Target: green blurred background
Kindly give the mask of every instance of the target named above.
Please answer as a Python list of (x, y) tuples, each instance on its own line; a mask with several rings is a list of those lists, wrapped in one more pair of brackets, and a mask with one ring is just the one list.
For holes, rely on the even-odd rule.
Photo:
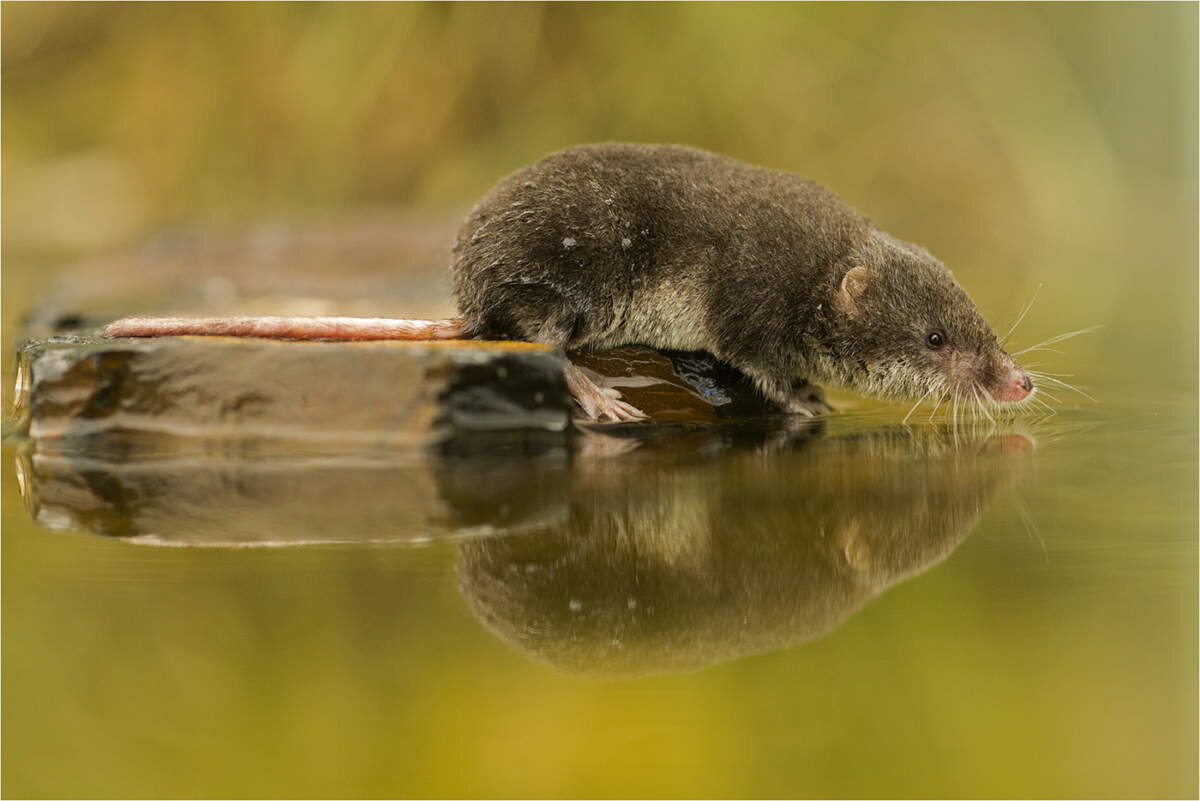
[[(1062, 330), (1106, 323), (1106, 331), (1080, 345), (1107, 377), (1194, 387), (1196, 356), (1196, 8), (1195, 4), (913, 5), (575, 5), (499, 4), (107, 5), (10, 4), (3, 10), (3, 178), (6, 323), (49, 266), (67, 255), (112, 248), (169, 225), (344, 216), (364, 207), (411, 206), (458, 215), (501, 176), (551, 150), (593, 140), (686, 142), (826, 182), (893, 234), (926, 245), (952, 267), (996, 326), (1004, 329), (1039, 282), (1046, 285), (1020, 341), (1030, 343)], [(22, 269), (36, 255), (36, 277)]]
[[(1045, 285), (1015, 344), (1102, 323), (1053, 361), (1104, 402), (1108, 438), (1059, 463), (1044, 459), (1041, 484), (1025, 498), (1048, 540), (1046, 557), (1010, 510), (990, 516), (945, 570), (902, 586), (852, 620), (834, 640), (688, 676), (604, 684), (556, 675), (510, 652), (476, 625), (454, 590), (451, 549), (267, 552), (144, 551), (86, 535), (48, 535), (29, 524), (8, 465), (4, 475), (3, 795), (906, 795), (1196, 795), (1195, 404), (1197, 377), (1197, 4), (914, 5), (6, 4), (2, 7), (4, 392), (10, 388), (13, 338), (20, 314), (70, 260), (134, 244), (168, 226), (341, 219), (384, 207), (458, 216), (499, 177), (553, 149), (598, 140), (683, 142), (823, 181), (893, 234), (926, 245), (949, 265), (1001, 331), (1040, 284)], [(1154, 449), (1117, 436), (1124, 413), (1164, 414)]]

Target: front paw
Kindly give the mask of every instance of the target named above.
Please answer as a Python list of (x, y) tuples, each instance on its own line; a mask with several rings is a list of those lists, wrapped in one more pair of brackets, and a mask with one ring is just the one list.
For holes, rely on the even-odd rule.
[(833, 411), (833, 407), (829, 405), (825, 398), (824, 392), (821, 387), (801, 381), (793, 384), (787, 398), (783, 402), (782, 407), (789, 413), (809, 417), (814, 417), (823, 415)]

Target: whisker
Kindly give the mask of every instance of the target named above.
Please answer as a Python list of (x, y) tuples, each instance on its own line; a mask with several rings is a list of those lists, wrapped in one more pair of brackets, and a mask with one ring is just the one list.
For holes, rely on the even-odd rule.
[(932, 411), (929, 416), (928, 421), (932, 422), (934, 417), (941, 405), (947, 398), (949, 393), (949, 389), (944, 389), (938, 398)]
[(1000, 341), (1000, 346), (1004, 345), (1031, 309), (1035, 302), (1041, 289), (1044, 284), (1040, 282), (1034, 292), (1030, 299), (1019, 314), (1013, 325)]
[(990, 423), (995, 427), (996, 421), (996, 417), (991, 414), (991, 409), (988, 408), (988, 401), (985, 400), (979, 404), (979, 410), (983, 412), (983, 416), (987, 418)]
[[(986, 391), (984, 391), (985, 401), (993, 413), (998, 417), (1004, 410), (1004, 404), (1002, 404), (993, 399)], [(1010, 415), (1014, 416), (1022, 411), (1024, 407), (1015, 407), (1009, 410)]]
[(1094, 402), (1098, 402), (1098, 400), (1085, 391), (1074, 385), (1070, 384), (1055, 377), (1051, 374), (1040, 373), (1035, 371), (1027, 371), (1032, 376), (1043, 381), (1077, 393)]
[(1040, 546), (1045, 560), (1049, 561), (1044, 539), (1041, 534), (1040, 530), (1027, 506), (1019, 498), (1014, 495), (1013, 500), (1020, 516), (1025, 525), (1027, 531), (1035, 536)]
[(994, 426), (996, 422), (990, 411), (987, 407), (986, 402), (981, 396), (981, 390), (986, 398), (986, 391), (983, 391), (979, 384), (976, 382), (972, 389), (975, 395), (977, 407), (991, 423)]
[(1037, 396), (1031, 396), (1029, 401), (1037, 405), (1043, 409), (1048, 413), (1055, 416), (1058, 412), (1051, 406), (1039, 397)]
[(1058, 343), (1082, 334), (1093, 332), (1103, 327), (1102, 325), (1095, 325), (1086, 328), (1061, 334), (1050, 338), (1042, 342), (1011, 354), (1013, 356), (1017, 356), (1038, 349), (1046, 349), (1046, 346)]
[(912, 407), (905, 416), (902, 421), (902, 425), (906, 425), (908, 420), (923, 401), (933, 393), (936, 387), (933, 387), (928, 390)]

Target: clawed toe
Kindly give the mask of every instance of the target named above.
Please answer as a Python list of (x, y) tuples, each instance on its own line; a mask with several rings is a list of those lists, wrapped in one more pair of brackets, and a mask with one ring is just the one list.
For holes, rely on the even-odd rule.
[(585, 399), (577, 398), (580, 407), (588, 419), (597, 422), (629, 422), (647, 419), (647, 415), (634, 406), (624, 401), (612, 398), (605, 395), (591, 396)]
[(806, 417), (816, 417), (824, 415), (834, 410), (825, 399), (823, 390), (819, 387), (805, 382), (798, 382), (793, 386), (784, 406), (787, 412)]
[(601, 388), (590, 379), (575, 365), (568, 363), (565, 369), (565, 373), (568, 389), (588, 419), (597, 422), (628, 422), (646, 419), (648, 416), (632, 405), (620, 399), (620, 392), (612, 388)]
[(615, 421), (624, 422), (628, 422), (647, 419), (647, 415), (639, 409), (628, 403), (620, 400), (613, 399), (606, 409), (602, 411)]
[(823, 401), (814, 401), (794, 399), (786, 404), (785, 408), (787, 412), (800, 416), (807, 417), (817, 417), (825, 415), (832, 411), (832, 407), (827, 403)]
[(788, 404), (787, 411), (793, 414), (804, 417), (814, 417), (821, 413), (808, 404), (803, 402), (793, 402)]

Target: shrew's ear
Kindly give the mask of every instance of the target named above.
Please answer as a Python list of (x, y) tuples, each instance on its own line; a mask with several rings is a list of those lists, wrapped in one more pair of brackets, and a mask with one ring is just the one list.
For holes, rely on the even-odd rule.
[(850, 269), (843, 277), (840, 286), (834, 297), (834, 305), (841, 311), (851, 317), (857, 316), (862, 311), (861, 299), (868, 283), (868, 268), (861, 266)]

